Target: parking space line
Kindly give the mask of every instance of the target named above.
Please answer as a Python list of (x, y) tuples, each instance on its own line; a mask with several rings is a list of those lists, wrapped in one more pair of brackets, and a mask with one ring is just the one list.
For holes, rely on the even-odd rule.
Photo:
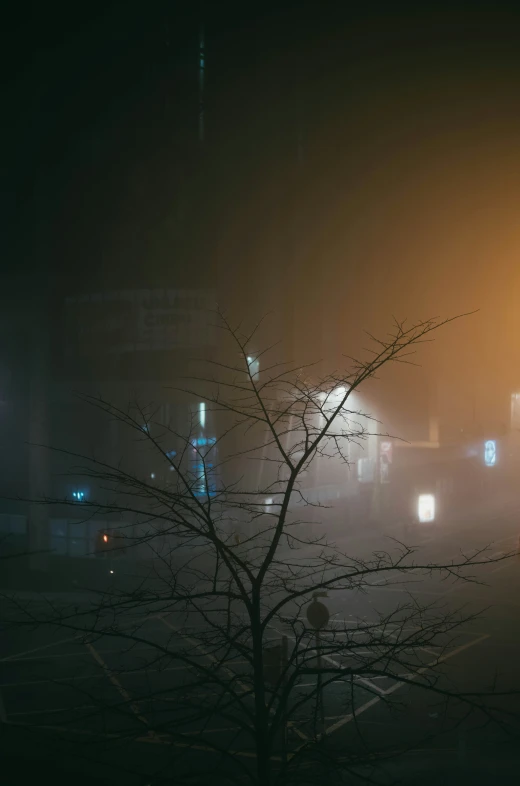
[(223, 732), (240, 731), (240, 727), (220, 727), (222, 728), (206, 729), (206, 728), (199, 730), (194, 730), (185, 734), (191, 734), (195, 735), (206, 734), (215, 734)]
[[(147, 743), (151, 743), (167, 745), (171, 747), (179, 747), (208, 752), (216, 754), (220, 754), (222, 752), (210, 746), (199, 745), (188, 742), (184, 743), (176, 739), (162, 735), (158, 735), (154, 738), (147, 737), (143, 738), (136, 738), (136, 742)], [(256, 753), (248, 751), (227, 751), (228, 754), (232, 756), (240, 756), (248, 758), (256, 758)], [(271, 760), (281, 761), (279, 756), (272, 756)]]
[[(374, 623), (352, 620), (336, 619), (334, 614), (332, 621), (336, 623), (341, 623), (347, 625), (352, 625), (357, 627), (362, 626), (370, 626)], [(306, 617), (297, 617), (298, 621), (304, 621), (308, 626), (308, 621)]]
[[(53, 714), (70, 711), (85, 710), (99, 709), (98, 705), (82, 705), (77, 707), (70, 707), (40, 710), (20, 711), (9, 713), (9, 718), (23, 716), (27, 716)], [(194, 730), (186, 734), (198, 735), (203, 734), (215, 734), (223, 732), (238, 731), (240, 727), (222, 727), (221, 728)], [(106, 707), (105, 709), (110, 709), (110, 707)], [(36, 728), (44, 728), (39, 726)]]
[(515, 534), (507, 536), (500, 540), (492, 542), (492, 545), (500, 545), (500, 544), (514, 540), (518, 538), (518, 533), (515, 533)]
[[(208, 652), (195, 640), (190, 637), (185, 635), (169, 622), (165, 618), (161, 617), (161, 621), (167, 626), (184, 638), (203, 653), (206, 657), (217, 665), (230, 675), (234, 679), (237, 675), (221, 663), (219, 661), (215, 656)], [(241, 680), (237, 679), (237, 683), (242, 690), (246, 693), (250, 693), (250, 688), (245, 685)], [(294, 728), (295, 733), (303, 739), (307, 740), (309, 738), (305, 734), (295, 727)]]
[[(408, 626), (404, 628), (395, 623), (391, 625), (384, 626), (377, 623), (379, 621), (369, 622), (342, 620), (334, 620), (331, 622), (337, 623), (357, 625), (357, 629), (352, 631), (347, 631), (340, 629), (331, 629), (330, 624), (328, 629), (320, 631), (320, 635), (334, 634), (347, 634), (350, 636), (366, 634), (368, 628), (372, 632), (379, 632), (383, 630), (405, 631), (419, 630), (419, 626)], [(307, 621), (306, 618), (298, 618)]]
[[(40, 726), (34, 727), (40, 730), (45, 730), (70, 733), (83, 735), (115, 739), (121, 739), (122, 735), (117, 733), (113, 733), (83, 729), (77, 729), (69, 726), (63, 727), (65, 726), (50, 725), (46, 724)], [(26, 727), (26, 724), (18, 721), (7, 721), (7, 725)]]
[[(403, 652), (414, 652), (420, 650), (437, 658), (437, 654), (434, 649), (429, 648), (424, 646), (416, 646), (414, 647), (408, 647), (404, 648)], [(388, 637), (396, 640), (396, 644), (399, 644), (397, 635), (389, 632)], [(435, 646), (440, 649), (440, 645), (431, 645)]]
[[(410, 593), (414, 592), (418, 594), (439, 597), (443, 597), (445, 593), (429, 590), (424, 590), (419, 588), (415, 588), (411, 589), (406, 586), (399, 587), (381, 586), (372, 585), (371, 588), (376, 590), (380, 590), (388, 592), (403, 593)], [(421, 581), (416, 583), (422, 583)]]
[(76, 641), (80, 638), (78, 634), (75, 634), (74, 636), (55, 642), (43, 645), (17, 653), (13, 655), (5, 656), (0, 658), (0, 662), (5, 662), (17, 659), (21, 656), (36, 652), (53, 647), (58, 646), (65, 643), (69, 643), (72, 641)]
[[(79, 651), (81, 652), (61, 653), (37, 656), (25, 656), (13, 658), (9, 661), (14, 663), (35, 661), (42, 660), (46, 660), (50, 658), (63, 659), (73, 657), (85, 657), (85, 651)], [(142, 646), (125, 650), (118, 649), (114, 648), (110, 649), (102, 650), (103, 654), (111, 653), (130, 654), (142, 651), (147, 651), (154, 648), (152, 644), (148, 646)], [(77, 642), (79, 646), (82, 642)]]
[[(325, 730), (324, 734), (328, 735), (333, 733), (343, 726), (350, 722), (366, 711), (377, 703), (382, 700), (383, 696), (388, 696), (407, 683), (398, 681), (388, 689), (380, 696), (375, 697), (357, 709), (345, 716), (335, 724)], [(483, 634), (478, 638), (460, 646), (447, 654), (436, 659), (410, 675), (402, 675), (412, 680), (416, 678), (431, 668), (457, 655), (461, 652), (473, 646), (475, 646), (484, 640), (490, 638), (490, 634)]]
[[(335, 660), (331, 657), (323, 653), (320, 653), (321, 660), (322, 659), (327, 661), (337, 668), (341, 668), (341, 663)], [(314, 649), (315, 650), (310, 650), (310, 653), (314, 653), (318, 658), (318, 652)]]
[[(224, 670), (227, 674), (233, 678), (238, 676), (228, 668), (220, 663), (218, 659), (212, 653), (208, 653), (198, 642), (191, 637), (184, 634), (168, 621), (164, 618), (161, 618), (161, 622), (194, 646), (195, 648), (199, 649), (204, 656)], [(241, 680), (237, 679), (237, 683), (244, 692), (248, 693), (251, 690)]]
[[(330, 662), (337, 668), (341, 668), (341, 664), (326, 654), (320, 653), (321, 658)], [(278, 633), (282, 636), (286, 635), (290, 639), (295, 642), (298, 640), (295, 637), (288, 634), (284, 634), (272, 625), (269, 625), (270, 628)], [(318, 658), (318, 653), (313, 643), (313, 646), (307, 650), (310, 656), (314, 655)]]
[(390, 680), (393, 678), (385, 675), (375, 675), (377, 676), (372, 676), (371, 675), (370, 680), (374, 682), (378, 680), (380, 681), (383, 680)]
[(504, 561), (504, 563), (500, 565), (496, 568), (490, 572), (490, 575), (493, 575), (507, 568), (511, 567), (514, 562), (511, 558), (510, 560)]
[[(101, 674), (93, 674), (91, 675), (76, 675), (69, 677), (64, 677), (52, 679), (43, 679), (14, 682), (0, 683), (0, 688), (5, 688), (15, 686), (61, 683), (71, 682), (81, 680), (87, 681), (97, 679), (103, 679), (107, 675)], [(186, 670), (187, 666), (174, 666), (160, 669), (147, 669), (147, 673), (161, 673), (165, 672)], [(137, 669), (119, 670), (120, 674), (124, 676), (131, 675), (138, 673), (142, 673), (146, 666), (142, 666)]]
[[(96, 649), (90, 642), (86, 642), (85, 645), (95, 660), (103, 670), (110, 681), (128, 704), (133, 713), (138, 719), (142, 723), (148, 727), (150, 725), (146, 718), (140, 713), (139, 709), (133, 701), (132, 698), (121, 683), (118, 678), (114, 675)], [(154, 734), (151, 730), (149, 733)]]
[[(48, 709), (10, 712), (8, 715), (9, 718), (18, 716), (39, 715), (56, 714), (70, 711), (75, 712), (79, 710), (94, 709), (99, 709), (99, 705), (79, 705), (81, 706)], [(110, 709), (110, 707), (105, 707), (105, 709)]]
[[(57, 642), (53, 642), (33, 648), (0, 658), (0, 663), (19, 659), (26, 655), (61, 645), (67, 643), (74, 642), (84, 643), (84, 639), (91, 635), (103, 635), (103, 631), (86, 631), (81, 633), (77, 633), (70, 637), (68, 637)], [(122, 632), (135, 624), (137, 618), (132, 618), (127, 620), (125, 624), (119, 628)], [(158, 619), (162, 619), (162, 614), (159, 613), (143, 619), (143, 623)], [(155, 645), (149, 645), (152, 647)]]
[(426, 653), (435, 656), (433, 657), (437, 657), (437, 653), (433, 650), (427, 647), (422, 646), (417, 648), (419, 649)]
[(371, 680), (356, 676), (354, 678), (357, 683), (362, 683), (366, 685), (371, 689), (382, 695), (385, 694), (385, 690), (374, 684)]

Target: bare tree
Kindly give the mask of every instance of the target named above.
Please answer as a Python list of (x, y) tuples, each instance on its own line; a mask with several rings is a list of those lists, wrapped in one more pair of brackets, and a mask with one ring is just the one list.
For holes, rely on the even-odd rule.
[[(123, 463), (116, 465), (67, 454), (78, 465), (72, 470), (98, 485), (97, 497), (81, 503), (85, 517), (121, 519), (104, 552), (113, 558), (123, 546), (141, 567), (139, 575), (101, 595), (86, 608), (54, 607), (38, 612), (17, 600), (16, 624), (52, 623), (81, 637), (89, 645), (112, 638), (128, 653), (145, 644), (152, 654), (137, 667), (143, 679), (132, 695), (123, 685), (126, 667), (112, 673), (121, 698), (115, 710), (136, 723), (119, 736), (160, 743), (169, 756), (157, 766), (167, 782), (182, 783), (220, 775), (224, 782), (248, 782), (262, 786), (278, 783), (314, 783), (319, 776), (341, 783), (353, 777), (376, 782), (378, 775), (372, 769), (374, 751), (358, 724), (360, 689), (371, 703), (391, 704), (397, 689), (408, 686), (442, 702), (444, 716), (455, 726), (471, 713), (506, 730), (509, 717), (492, 702), (500, 696), (494, 688), (477, 694), (463, 692), (442, 678), (452, 642), (469, 616), (419, 602), (413, 595), (372, 620), (331, 621), (320, 598), (327, 595), (351, 600), (366, 592), (376, 578), (386, 584), (404, 581), (412, 574), (438, 574), (456, 581), (476, 581), (475, 568), (493, 562), (485, 550), (448, 564), (418, 563), (414, 548), (395, 540), (365, 559), (340, 549), (318, 528), (323, 506), (309, 499), (301, 480), (317, 461), (334, 460), (349, 464), (349, 447), (381, 432), (377, 421), (351, 404), (356, 391), (390, 362), (410, 363), (414, 349), (450, 320), (429, 320), (409, 326), (397, 321), (389, 338), (375, 342), (369, 359), (348, 358), (348, 370), (317, 378), (315, 369), (268, 361), (273, 347), (259, 354), (252, 351), (259, 327), (246, 333), (219, 314), (220, 326), (231, 341), (233, 362), (214, 361), (206, 372), (180, 385), (175, 391), (197, 396), (206, 406), (193, 414), (184, 433), (156, 420), (148, 409), (122, 409), (101, 398), (82, 397), (125, 426), (150, 447), (165, 469), (164, 481), (141, 476)], [(338, 750), (333, 735), (343, 724), (324, 725), (324, 703), (332, 688), (351, 729)], [(207, 438), (201, 422), (209, 414), (219, 422), (219, 437)], [(375, 680), (391, 677), (395, 689), (380, 691)], [(153, 618), (161, 623), (161, 637), (146, 627)], [(312, 512), (315, 524), (307, 527), (302, 517)], [(179, 677), (174, 683), (164, 677), (169, 670)], [(45, 500), (49, 503), (71, 504), (64, 500)], [(265, 366), (259, 379), (258, 359)]]

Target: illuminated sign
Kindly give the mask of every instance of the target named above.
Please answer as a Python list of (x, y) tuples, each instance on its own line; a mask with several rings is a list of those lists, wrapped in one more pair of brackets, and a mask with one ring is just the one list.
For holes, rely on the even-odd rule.
[(496, 444), (495, 440), (486, 440), (484, 448), (484, 461), (486, 466), (494, 466), (496, 463)]
[(424, 523), (433, 522), (435, 519), (435, 497), (431, 494), (421, 494), (418, 499), (418, 518), (420, 523)]

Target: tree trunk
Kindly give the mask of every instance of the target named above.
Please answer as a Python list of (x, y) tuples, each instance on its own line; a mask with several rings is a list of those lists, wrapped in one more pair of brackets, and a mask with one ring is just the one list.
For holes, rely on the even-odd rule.
[(268, 711), (266, 705), (263, 665), (263, 643), (260, 616), (259, 598), (255, 598), (253, 604), (251, 622), (253, 657), (253, 670), (254, 688), (257, 771), (258, 786), (270, 786), (271, 780), (270, 764), (271, 746), (269, 735)]

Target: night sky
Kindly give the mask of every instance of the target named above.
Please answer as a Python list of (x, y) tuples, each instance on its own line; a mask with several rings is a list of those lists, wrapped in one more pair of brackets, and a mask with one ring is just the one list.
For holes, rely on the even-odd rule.
[[(220, 286), (235, 308), (263, 309), (280, 303), (280, 291), (295, 310), (303, 346), (315, 329), (308, 313), (334, 312), (336, 320), (323, 328), (332, 342), (338, 331), (360, 325), (378, 329), (394, 313), (413, 317), (481, 309), (470, 329), (459, 328), (466, 352), (507, 366), (514, 348), (506, 338), (520, 327), (516, 306), (520, 148), (520, 12), (499, 3), (239, 3), (151, 2), (57, 4), (11, 4), (2, 14), (3, 99), (2, 254), (6, 271), (48, 272), (64, 292), (106, 286)], [(198, 39), (201, 18), (204, 23), (206, 51), (204, 145), (198, 142)]]

